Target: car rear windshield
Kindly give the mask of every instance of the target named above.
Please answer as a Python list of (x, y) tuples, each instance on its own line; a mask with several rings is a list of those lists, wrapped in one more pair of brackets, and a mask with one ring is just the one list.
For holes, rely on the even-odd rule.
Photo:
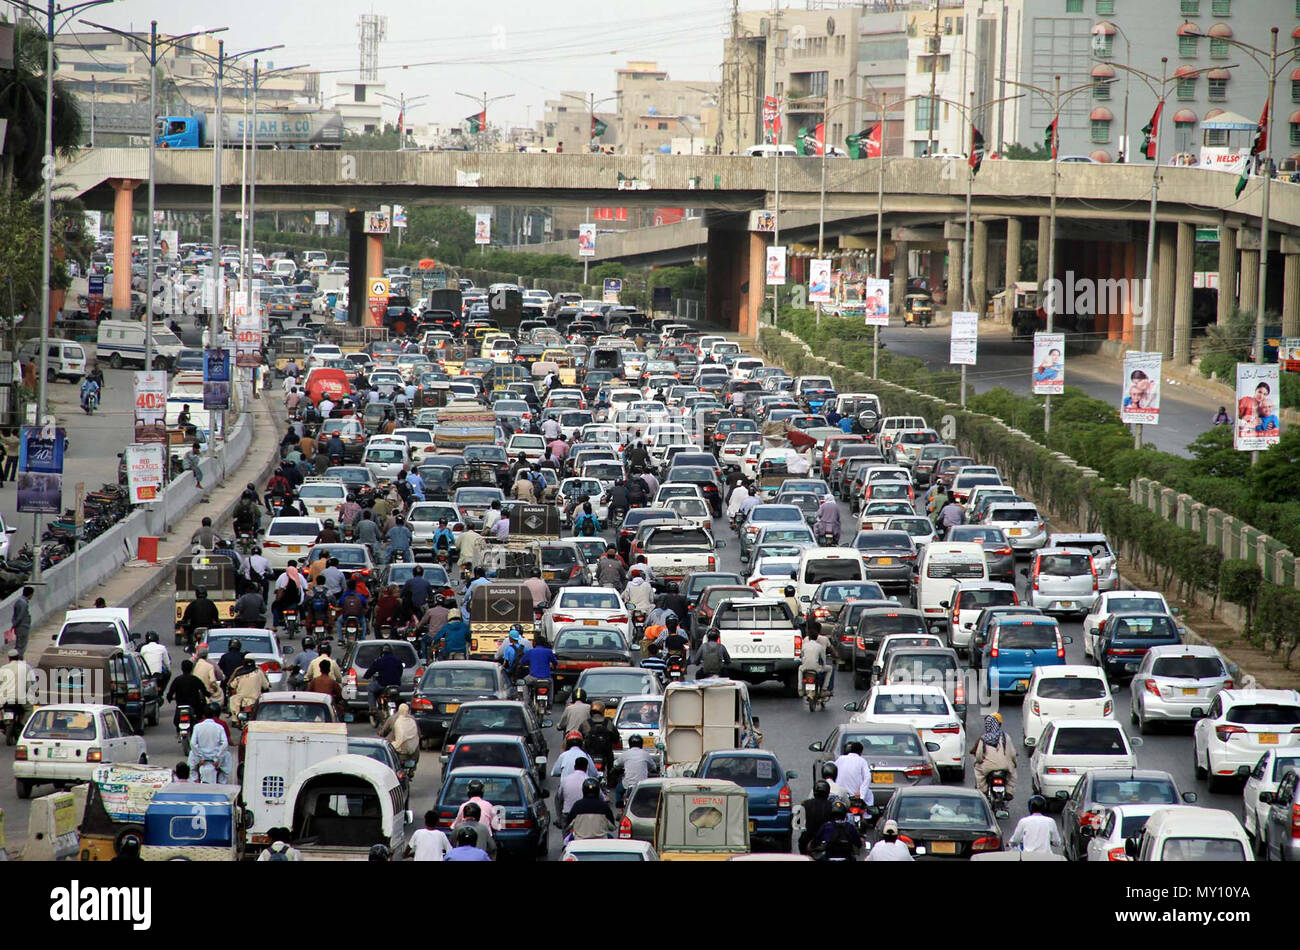
[(860, 550), (904, 550), (911, 551), (914, 547), (910, 536), (904, 532), (867, 531), (859, 534), (854, 541), (854, 546)]
[(955, 541), (1006, 544), (1006, 539), (1001, 528), (966, 526), (957, 526), (949, 533), (949, 540)]
[(986, 565), (982, 555), (979, 561), (932, 559), (927, 566), (927, 577), (933, 579), (976, 579), (985, 577), (986, 571)]
[(543, 566), (548, 568), (571, 567), (581, 564), (580, 556), (575, 549), (565, 546), (557, 546), (553, 547), (541, 547), (540, 552)]
[(1038, 520), (1038, 513), (1036, 509), (1025, 507), (997, 507), (991, 510), (989, 520), (996, 522), (1029, 522)]
[(330, 722), (330, 707), (322, 703), (298, 702), (263, 702), (257, 709), (256, 719), (260, 722)]
[(366, 461), (373, 462), (387, 463), (404, 461), (406, 457), (405, 451), (398, 449), (377, 448), (373, 449), (368, 449), (366, 453)]
[(1300, 755), (1292, 756), (1279, 756), (1275, 758), (1273, 765), (1273, 769), (1272, 780), (1279, 781), (1286, 772), (1293, 769), (1300, 772)]
[(316, 560), (324, 550), (329, 550), (331, 560), (337, 558), (341, 567), (346, 568), (352, 567), (359, 568), (366, 566), (367, 549), (363, 547), (331, 547), (326, 548), (320, 547), (313, 548), (309, 555), (310, 560)]
[(1158, 777), (1148, 778), (1133, 777), (1120, 779), (1098, 779), (1093, 783), (1092, 798), (1095, 803), (1103, 805), (1132, 804), (1179, 804), (1178, 794), (1172, 782)]
[(1137, 597), (1126, 598), (1108, 598), (1110, 611), (1143, 611), (1166, 612), (1166, 605), (1161, 598)]
[(657, 729), (660, 724), (662, 705), (659, 701), (633, 701), (629, 700), (624, 703), (617, 716), (616, 726), (623, 728), (636, 729)]
[(1016, 591), (1009, 589), (999, 589), (981, 590), (963, 590), (956, 593), (958, 607), (962, 610), (982, 609), (988, 607), (1015, 605), (1017, 601)]
[(59, 636), (59, 646), (81, 645), (112, 646), (120, 644), (121, 638), (116, 625), (110, 622), (90, 621), (79, 621), (66, 624)]
[(490, 742), (483, 741), (456, 745), (448, 768), (453, 769), (471, 767), (501, 767), (524, 768), (528, 767), (522, 747), (518, 743), (508, 742)]
[(389, 647), (394, 655), (402, 661), (404, 667), (409, 668), (413, 667), (419, 662), (415, 649), (408, 643), (400, 642), (398, 643), (375, 643), (361, 644), (357, 649), (353, 664), (358, 670), (363, 672), (379, 659), (385, 647)]
[(501, 732), (522, 733), (525, 729), (525, 720), (523, 711), (519, 707), (489, 706), (458, 710), (455, 724), (459, 734), (466, 734), (476, 732)]
[(999, 625), (998, 647), (1002, 649), (1054, 649), (1057, 644), (1057, 629), (1055, 624), (1024, 623), (1013, 621), (1008, 625)]
[(992, 820), (986, 804), (978, 794), (968, 795), (917, 796), (909, 795), (901, 800), (895, 815), (898, 822), (907, 824), (964, 825), (988, 826)]
[(881, 756), (921, 756), (922, 752), (918, 736), (915, 732), (901, 732), (859, 734), (846, 731), (841, 735), (841, 746), (839, 751), (843, 752), (849, 742), (856, 741), (864, 746), (864, 757)]
[(1116, 619), (1113, 631), (1113, 637), (1118, 640), (1125, 639), (1165, 639), (1179, 641), (1179, 635), (1177, 627), (1173, 620), (1165, 616), (1157, 617), (1120, 617)]
[(946, 699), (940, 695), (925, 693), (882, 693), (876, 697), (872, 712), (881, 715), (910, 715), (941, 716), (950, 714)]
[(319, 498), (334, 499), (338, 500), (346, 497), (346, 490), (342, 484), (311, 484), (299, 486), (297, 493), (300, 499)]
[(448, 779), (442, 799), (446, 805), (458, 805), (468, 800), (469, 796), (468, 787), (471, 781), (477, 779), (483, 783), (484, 789), (481, 797), (495, 805), (518, 806), (524, 804), (519, 783), (514, 777), (486, 776), (453, 773)]
[(612, 695), (618, 696), (639, 695), (652, 689), (652, 674), (628, 671), (629, 672), (606, 673), (586, 677), (581, 684), (589, 693), (599, 696)]
[(275, 652), (271, 637), (264, 635), (252, 635), (246, 632), (232, 634), (209, 632), (204, 642), (208, 645), (211, 656), (220, 656), (229, 650), (230, 642), (235, 639), (239, 639), (242, 651), (257, 654), (270, 654)]
[(458, 522), (460, 517), (457, 511), (450, 505), (442, 506), (414, 507), (407, 517), (410, 522), (425, 523), (435, 523), (443, 519), (447, 520), (449, 524)]
[(955, 657), (943, 654), (895, 652), (891, 655), (887, 678), (890, 683), (898, 682), (901, 677), (910, 681), (938, 685), (943, 682), (953, 680), (958, 667)]
[(28, 739), (55, 739), (93, 741), (97, 738), (96, 724), (94, 714), (78, 710), (54, 709), (41, 709), (34, 711), (22, 735)]
[(650, 533), (642, 544), (641, 549), (643, 553), (670, 552), (681, 548), (694, 549), (713, 549), (708, 533), (701, 529), (689, 529), (657, 530)]
[(1084, 575), (1088, 575), (1092, 573), (1089, 556), (1080, 554), (1051, 554), (1040, 556), (1038, 564), (1038, 571), (1039, 575), (1063, 576), (1067, 577)]
[(1037, 689), (1038, 697), (1044, 699), (1071, 700), (1087, 700), (1104, 698), (1107, 693), (1102, 679), (1091, 677), (1072, 677), (1051, 677), (1041, 680)]
[(711, 758), (700, 777), (731, 781), (743, 787), (752, 788), (763, 788), (784, 782), (784, 774), (775, 760), (765, 756), (730, 756), (722, 755)]
[(629, 806), (630, 813), (635, 817), (645, 819), (652, 819), (656, 817), (660, 794), (660, 785), (647, 783), (638, 786)]
[(605, 610), (623, 610), (623, 602), (614, 591), (562, 591), (556, 606), (563, 609)]
[(884, 598), (883, 592), (876, 582), (854, 582), (852, 583), (830, 583), (820, 588), (817, 593), (817, 601), (824, 604), (843, 603), (852, 599)]
[(781, 604), (748, 604), (735, 604), (720, 612), (717, 618), (718, 629), (729, 630), (753, 630), (762, 631), (795, 629), (795, 624), (787, 615)]
[(1164, 842), (1159, 860), (1167, 862), (1203, 862), (1207, 861), (1226, 862), (1243, 862), (1247, 860), (1242, 844), (1237, 840), (1229, 838), (1170, 838)]
[(318, 523), (314, 521), (274, 521), (268, 528), (268, 537), (315, 537), (319, 532), (320, 528)]
[(701, 598), (701, 605), (710, 608), (714, 607), (725, 600), (741, 600), (754, 599), (759, 596), (758, 592), (751, 587), (737, 588), (719, 588), (715, 587), (706, 591)]
[(805, 519), (803, 512), (795, 507), (782, 507), (759, 505), (750, 514), (749, 521), (756, 524), (760, 522), (772, 523), (781, 522), (801, 522)]
[(831, 558), (806, 561), (803, 580), (807, 584), (819, 584), (826, 581), (860, 579), (864, 574), (864, 565), (860, 558), (856, 557)]
[(1234, 705), (1228, 709), (1225, 718), (1228, 722), (1244, 725), (1300, 725), (1300, 706), (1264, 703)]
[(924, 633), (925, 625), (921, 617), (907, 613), (884, 612), (870, 614), (862, 617), (859, 622), (859, 633), (865, 635), (884, 635), (900, 633)]
[(621, 635), (611, 630), (602, 630), (598, 628), (580, 628), (562, 631), (557, 638), (554, 647), (556, 651), (571, 650), (625, 650), (626, 646)]
[(493, 671), (462, 668), (443, 668), (435, 664), (427, 670), (419, 685), (421, 690), (461, 690), (491, 692), (497, 688), (496, 678)]
[(1117, 727), (1098, 727), (1077, 726), (1058, 729), (1052, 750), (1053, 755), (1124, 755), (1128, 752), (1120, 731)]

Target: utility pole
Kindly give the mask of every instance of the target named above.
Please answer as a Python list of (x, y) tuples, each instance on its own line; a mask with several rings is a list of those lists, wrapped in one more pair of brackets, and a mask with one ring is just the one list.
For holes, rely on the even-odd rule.
[[(218, 40), (217, 70), (214, 77), (215, 87), (215, 125), (212, 131), (213, 154), (214, 158), (212, 206), (212, 263), (211, 272), (214, 282), (214, 290), (209, 318), (209, 347), (216, 347), (222, 323), (222, 303), (224, 284), (224, 267), (222, 263), (221, 238), (221, 194), (223, 158), (222, 151), (224, 76), (225, 63), (224, 40)], [(206, 454), (212, 458), (215, 454), (217, 418), (211, 415)]]
[(490, 103), (514, 97), (514, 93), (490, 97), (485, 90), (480, 96), (459, 92), (454, 93), (476, 103), (480, 107), (477, 115), (481, 117), (480, 127), (478, 133), (479, 150), (482, 151), (483, 136), (487, 129), (486, 116), (487, 107)]
[(940, 0), (935, 0), (935, 18), (933, 28), (933, 35), (930, 53), (931, 76), (929, 98), (929, 117), (927, 133), (927, 155), (934, 155), (934, 138), (938, 120), (936, 112), (937, 68), (941, 44), (940, 21)]

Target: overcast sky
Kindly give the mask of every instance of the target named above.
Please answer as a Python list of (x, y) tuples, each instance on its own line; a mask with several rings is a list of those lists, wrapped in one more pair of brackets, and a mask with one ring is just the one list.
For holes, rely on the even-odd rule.
[[(160, 32), (176, 34), (227, 25), (226, 49), (241, 50), (283, 42), (287, 48), (268, 55), (277, 67), (305, 63), (322, 72), (322, 86), (328, 97), (336, 78), (356, 74), (359, 63), (357, 19), (363, 12), (387, 15), (387, 38), (379, 48), (380, 78), (388, 82), (389, 94), (430, 95), (428, 100), (410, 112), (409, 122), (454, 121), (477, 110), (457, 91), (494, 96), (513, 92), (514, 97), (490, 107), (490, 123), (521, 124), (542, 118), (542, 101), (569, 89), (594, 91), (598, 97), (613, 94), (616, 70), (630, 60), (654, 60), (676, 80), (718, 80), (730, 12), (729, 0), (493, 0), (359, 3), (348, 0), (227, 0), (217, 5), (210, 0), (120, 0), (87, 16), (118, 27), (147, 30), (150, 18), (158, 18)], [(749, 0), (741, 8), (769, 5)]]

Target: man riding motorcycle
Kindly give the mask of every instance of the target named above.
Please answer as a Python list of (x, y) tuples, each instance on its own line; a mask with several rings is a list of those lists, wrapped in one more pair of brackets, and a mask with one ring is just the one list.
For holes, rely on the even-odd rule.
[[(824, 688), (827, 696), (833, 696), (835, 663), (830, 657), (826, 642), (820, 638), (818, 625), (814, 623), (805, 631), (803, 642), (800, 669), (801, 679), (804, 671), (811, 670), (815, 673), (818, 690)], [(831, 679), (827, 682), (828, 670)]]
[(815, 536), (820, 540), (826, 535), (831, 536), (833, 545), (838, 545), (841, 531), (839, 507), (832, 495), (827, 494), (818, 509), (817, 516), (814, 527)]
[(195, 599), (188, 604), (183, 614), (179, 625), (186, 635), (188, 647), (192, 650), (196, 641), (195, 632), (201, 628), (215, 629), (220, 623), (219, 611), (215, 603), (208, 599), (206, 586), (199, 586), (195, 588)]

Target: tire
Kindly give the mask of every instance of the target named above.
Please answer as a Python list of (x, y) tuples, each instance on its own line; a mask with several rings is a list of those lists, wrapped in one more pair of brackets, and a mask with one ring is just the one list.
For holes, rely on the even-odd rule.
[(868, 689), (868, 683), (866, 679), (857, 672), (853, 672), (853, 685), (856, 690), (862, 691)]
[(1193, 749), (1193, 771), (1197, 779), (1206, 779), (1208, 776), (1208, 768), (1202, 768), (1194, 744)]
[(123, 364), (120, 353), (114, 352), (109, 359), (109, 364), (112, 369), (121, 369)]
[(135, 735), (143, 735), (144, 733), (146, 722), (146, 717), (143, 711), (141, 715), (138, 719), (131, 721), (131, 726), (132, 730)]
[(814, 694), (807, 697), (807, 702), (810, 712), (815, 713), (818, 705), (816, 694)]
[(181, 741), (182, 752), (184, 756), (188, 757), (190, 750), (190, 738), (187, 732), (183, 737)]
[(797, 699), (799, 696), (799, 679), (797, 671), (788, 675), (784, 682), (784, 687), (787, 695)]
[(57, 382), (58, 376), (54, 369), (50, 367), (47, 371), (46, 377), (48, 382), (52, 383)]
[(142, 845), (145, 834), (145, 830), (143, 824), (129, 824), (122, 827), (120, 831), (115, 835), (113, 842), (114, 854), (120, 853), (123, 847), (126, 842), (133, 839)]
[(160, 704), (155, 704), (151, 713), (147, 717), (147, 726), (156, 727), (159, 723)]
[(15, 785), (17, 798), (24, 800), (30, 799), (34, 782), (22, 779), (15, 779)]
[(138, 764), (143, 765), (149, 764), (148, 759), (148, 753), (142, 753), (139, 758)]

